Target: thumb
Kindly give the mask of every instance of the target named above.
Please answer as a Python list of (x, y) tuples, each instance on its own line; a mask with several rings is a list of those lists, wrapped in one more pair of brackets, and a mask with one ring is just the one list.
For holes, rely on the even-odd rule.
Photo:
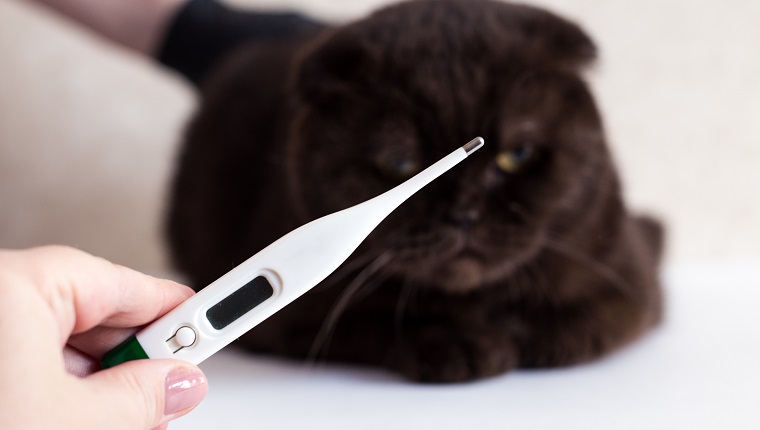
[(184, 361), (165, 359), (147, 359), (127, 362), (93, 374), (85, 379), (94, 391), (94, 409), (99, 411), (99, 416), (104, 420), (100, 428), (119, 429), (151, 429), (187, 413), (200, 403), (205, 396), (208, 389), (205, 375), (198, 367)]

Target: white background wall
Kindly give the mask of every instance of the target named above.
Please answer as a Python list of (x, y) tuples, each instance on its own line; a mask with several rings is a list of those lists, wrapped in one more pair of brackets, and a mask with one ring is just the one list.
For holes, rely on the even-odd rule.
[[(1, 0), (0, 5), (0, 247), (20, 247), (53, 242), (70, 244), (141, 270), (165, 271), (166, 260), (159, 235), (166, 188), (181, 128), (193, 109), (196, 96), (182, 81), (144, 59), (100, 39), (49, 12), (17, 0)], [(587, 75), (598, 98), (632, 206), (660, 215), (667, 223), (669, 234), (669, 262), (695, 264), (760, 258), (760, 48), (760, 1), (735, 0), (730, 3), (679, 0), (630, 2), (593, 0), (542, 0), (535, 2), (581, 23), (600, 47), (600, 61)], [(294, 6), (326, 18), (342, 20), (360, 16), (386, 1), (376, 0), (236, 0), (248, 6)]]

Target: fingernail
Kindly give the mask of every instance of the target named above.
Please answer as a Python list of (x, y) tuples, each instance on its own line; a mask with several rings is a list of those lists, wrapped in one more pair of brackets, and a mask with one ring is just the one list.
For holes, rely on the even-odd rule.
[(165, 386), (166, 390), (164, 415), (169, 416), (195, 406), (205, 397), (207, 390), (207, 383), (205, 375), (197, 369), (179, 368), (170, 372), (167, 377)]

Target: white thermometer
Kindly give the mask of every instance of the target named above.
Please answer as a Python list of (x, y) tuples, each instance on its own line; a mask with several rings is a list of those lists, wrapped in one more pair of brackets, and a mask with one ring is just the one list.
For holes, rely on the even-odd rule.
[(224, 347), (314, 287), (340, 266), (383, 219), (407, 199), (436, 178), (456, 165), (485, 143), (479, 136), (398, 186), (376, 197), (352, 207), (320, 218), (302, 226), (282, 237), (209, 285), (165, 315), (149, 325), (106, 354), (100, 363), (104, 369), (130, 360), (152, 358), (175, 358), (198, 364)]

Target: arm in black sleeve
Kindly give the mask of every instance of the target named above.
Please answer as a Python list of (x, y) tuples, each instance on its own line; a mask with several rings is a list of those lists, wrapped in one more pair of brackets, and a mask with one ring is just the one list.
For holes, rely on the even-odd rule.
[(179, 72), (198, 86), (207, 74), (220, 59), (242, 43), (251, 40), (277, 40), (319, 28), (320, 24), (295, 13), (243, 12), (225, 6), (213, 0), (189, 0), (177, 13), (168, 27), (162, 44), (158, 52), (158, 60), (163, 64)]

